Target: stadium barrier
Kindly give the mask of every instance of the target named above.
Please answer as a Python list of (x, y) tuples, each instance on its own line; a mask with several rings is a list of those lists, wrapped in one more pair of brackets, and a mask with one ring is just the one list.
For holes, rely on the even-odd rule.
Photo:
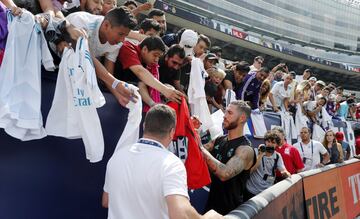
[(341, 164), (336, 164), (327, 166), (320, 169), (312, 170), (297, 174), (292, 175), (291, 178), (284, 180), (265, 190), (261, 193), (246, 202), (228, 214), (226, 218), (232, 219), (255, 218), (277, 218), (281, 219), (294, 218), (309, 218), (313, 219), (324, 218), (354, 218), (360, 215), (360, 161), (356, 159), (352, 159)]

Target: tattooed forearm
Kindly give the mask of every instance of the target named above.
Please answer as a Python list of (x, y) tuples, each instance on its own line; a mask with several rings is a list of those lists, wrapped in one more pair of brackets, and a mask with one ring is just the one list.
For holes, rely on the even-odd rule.
[(244, 170), (245, 166), (245, 162), (239, 157), (235, 155), (236, 156), (232, 157), (225, 165), (216, 159), (205, 149), (202, 150), (206, 161), (211, 172), (212, 172), (222, 180), (225, 181), (235, 176)]

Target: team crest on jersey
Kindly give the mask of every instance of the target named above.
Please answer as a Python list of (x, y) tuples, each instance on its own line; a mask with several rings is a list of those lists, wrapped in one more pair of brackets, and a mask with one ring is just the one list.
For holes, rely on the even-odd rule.
[(178, 157), (185, 163), (186, 160), (188, 156), (188, 138), (186, 137), (178, 137), (177, 140), (173, 140), (170, 144), (169, 147), (169, 151), (170, 151), (176, 155)]
[(227, 157), (232, 157), (232, 155), (234, 151), (234, 150), (232, 147), (227, 153)]

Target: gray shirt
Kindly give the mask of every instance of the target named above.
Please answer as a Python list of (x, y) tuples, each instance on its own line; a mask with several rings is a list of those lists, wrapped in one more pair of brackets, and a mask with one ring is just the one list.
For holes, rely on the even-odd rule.
[[(262, 159), (260, 160), (260, 164), (256, 170), (252, 173), (251, 174), (246, 186), (248, 191), (253, 194), (256, 195), (273, 185), (275, 183), (271, 180), (271, 176), (275, 178), (275, 173), (273, 176), (272, 172), (276, 158), (276, 154), (278, 154), (279, 158), (277, 162), (277, 170), (282, 171), (286, 170), (281, 156), (278, 152), (274, 152), (270, 157), (264, 155)], [(264, 177), (266, 173), (268, 175), (267, 180), (264, 180)]]

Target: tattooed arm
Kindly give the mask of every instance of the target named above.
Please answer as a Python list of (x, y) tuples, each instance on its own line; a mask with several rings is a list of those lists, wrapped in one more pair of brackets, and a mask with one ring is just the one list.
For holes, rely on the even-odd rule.
[(243, 170), (248, 169), (251, 167), (254, 154), (252, 148), (248, 147), (238, 147), (235, 152), (234, 156), (225, 164), (222, 163), (212, 156), (206, 149), (202, 147), (202, 152), (209, 168), (216, 176), (218, 176), (221, 181), (226, 181), (232, 178), (242, 172)]

